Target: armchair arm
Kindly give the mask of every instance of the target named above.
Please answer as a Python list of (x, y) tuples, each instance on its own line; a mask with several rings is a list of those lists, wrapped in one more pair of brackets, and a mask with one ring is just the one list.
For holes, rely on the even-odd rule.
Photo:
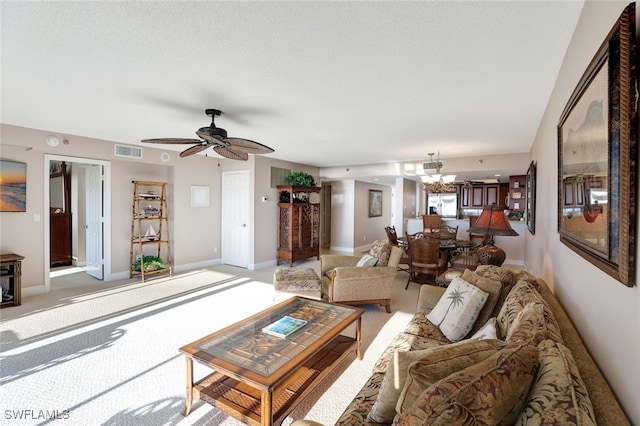
[(355, 266), (361, 257), (362, 256), (353, 256), (329, 254), (325, 254), (320, 256), (321, 269), (321, 276), (325, 276), (326, 272), (337, 267), (350, 266)]

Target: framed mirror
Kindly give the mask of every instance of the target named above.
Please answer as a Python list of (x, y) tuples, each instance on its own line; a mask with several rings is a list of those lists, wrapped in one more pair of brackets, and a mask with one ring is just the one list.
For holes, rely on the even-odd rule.
[(558, 230), (562, 242), (596, 266), (627, 286), (635, 285), (636, 221), (637, 109), (635, 47), (635, 6), (632, 2), (625, 10), (594, 57), (571, 96), (561, 116), (558, 127)]
[(55, 214), (66, 213), (69, 209), (69, 197), (68, 184), (67, 167), (65, 162), (52, 162), (50, 168), (49, 194), (50, 198), (50, 207), (51, 213)]

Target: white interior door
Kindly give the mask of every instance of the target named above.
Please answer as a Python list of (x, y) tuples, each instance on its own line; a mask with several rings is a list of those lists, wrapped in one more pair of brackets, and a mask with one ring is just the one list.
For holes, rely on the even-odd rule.
[(235, 171), (233, 172), (225, 172), (222, 176), (222, 209), (221, 216), (222, 222), (221, 249), (222, 263), (247, 268), (249, 264), (250, 245), (249, 200), (249, 175), (248, 171)]
[(85, 194), (86, 222), (85, 226), (86, 244), (86, 273), (98, 279), (102, 280), (104, 276), (103, 262), (103, 181), (102, 166), (98, 165), (91, 165), (86, 168), (86, 189)]

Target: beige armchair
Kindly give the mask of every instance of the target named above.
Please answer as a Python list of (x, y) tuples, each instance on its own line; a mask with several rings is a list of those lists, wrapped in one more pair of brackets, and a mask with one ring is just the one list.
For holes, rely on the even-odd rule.
[[(402, 248), (392, 245), (388, 266), (359, 267), (355, 266), (362, 256), (330, 255), (321, 255), (321, 275), (322, 281), (321, 298), (326, 301), (351, 305), (378, 304), (385, 307), (387, 312), (391, 313), (390, 302), (392, 287), (396, 274), (398, 263), (402, 255)], [(330, 277), (326, 273), (331, 270)]]

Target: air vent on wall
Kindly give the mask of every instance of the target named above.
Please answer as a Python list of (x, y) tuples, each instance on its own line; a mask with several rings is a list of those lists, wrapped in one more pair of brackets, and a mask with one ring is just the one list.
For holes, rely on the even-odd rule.
[(143, 159), (143, 149), (139, 147), (120, 145), (115, 144), (114, 153), (115, 156), (132, 158)]
[(439, 166), (441, 168), (443, 167), (443, 163), (441, 162), (427, 162), (423, 163), (423, 170), (434, 170), (434, 171), (438, 168), (435, 166)]

